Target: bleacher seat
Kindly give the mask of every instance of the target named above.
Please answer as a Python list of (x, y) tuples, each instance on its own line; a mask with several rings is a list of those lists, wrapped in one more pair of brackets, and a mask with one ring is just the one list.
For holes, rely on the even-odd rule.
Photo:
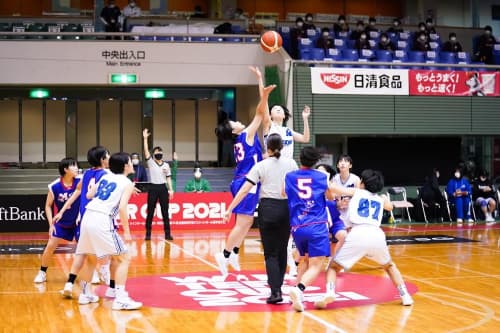
[(399, 36), (398, 40), (402, 40), (406, 41), (410, 39), (410, 33), (406, 32), (400, 32), (398, 38)]
[(349, 35), (349, 32), (345, 32), (341, 31), (342, 32), (338, 32), (335, 37), (339, 39), (344, 39), (344, 40), (348, 39)]
[(438, 42), (432, 41), (434, 42), (430, 42), (429, 45), (432, 51), (439, 52), (440, 50), (440, 44)]
[[(80, 25), (78, 24), (66, 24), (61, 30), (61, 32), (68, 32), (73, 33), (82, 32), (82, 29)], [(64, 35), (64, 33), (62, 38), (66, 40), (76, 40), (80, 39), (80, 36), (78, 35)]]
[(335, 48), (340, 49), (346, 48), (347, 47), (346, 42), (347, 41), (343, 39), (339, 39), (337, 38), (333, 40), (335, 41), (334, 42)]
[[(425, 52), (417, 51), (408, 51), (407, 54), (408, 54), (408, 58), (407, 61), (411, 63), (425, 63)], [(422, 67), (417, 65), (413, 65), (412, 67), (411, 65), (411, 69), (421, 69)]]
[(307, 60), (311, 60), (312, 56), (312, 52), (313, 44), (312, 40), (309, 38), (301, 38), (299, 44), (299, 49), (300, 59)]
[(224, 41), (223, 37), (210, 37), (212, 36), (208, 37), (208, 42), (222, 42)]
[(397, 49), (401, 50), (405, 50), (408, 51), (409, 49), (409, 42), (405, 40), (399, 40), (397, 43)]
[[(375, 56), (375, 61), (382, 62), (392, 62), (393, 60), (393, 54), (391, 51), (385, 50), (376, 50), (375, 52), (376, 58)], [(391, 66), (385, 65), (380, 65), (376, 67), (379, 68), (388, 68)]]
[[(344, 49), (340, 52), (342, 52), (342, 57), (344, 61), (350, 61), (355, 62), (359, 61), (359, 55), (358, 50), (354, 49)], [(344, 65), (344, 67), (358, 67), (355, 65)]]
[(376, 31), (370, 31), (369, 36), (370, 39), (378, 39), (380, 35), (380, 32)]
[(224, 40), (225, 41), (227, 42), (238, 43), (242, 42), (242, 38), (240, 37), (236, 37), (237, 36), (233, 37), (225, 37)]
[(283, 26), (279, 27), (278, 31), (282, 37), (283, 41), (283, 46), (286, 51), (290, 53), (291, 49), (291, 38), (290, 27), (288, 26)]
[[(38, 32), (42, 33), (47, 31), (45, 24), (41, 23), (33, 23), (35, 24), (31, 24), (27, 27), (27, 31), (30, 32), (34, 32), (32, 33)], [(43, 34), (38, 34), (40, 35), (28, 35), (27, 38), (30, 39), (43, 39), (45, 38)]]
[[(439, 63), (448, 64), (456, 64), (457, 62), (457, 54), (454, 52), (440, 52), (439, 55)], [(440, 69), (447, 70), (454, 70), (457, 68), (451, 67), (443, 67)]]
[(191, 36), (190, 39), (191, 42), (206, 42), (208, 41), (208, 37), (204, 36)]
[(324, 60), (325, 56), (325, 54), (324, 49), (320, 48), (312, 48), (312, 56), (311, 60), (316, 60), (320, 61)]
[(327, 59), (335, 61), (341, 61), (343, 60), (341, 50), (337, 49), (330, 48), (325, 55), (325, 59)]
[(369, 49), (363, 49), (359, 51), (359, 59), (372, 60), (375, 56), (374, 51), (373, 51)]

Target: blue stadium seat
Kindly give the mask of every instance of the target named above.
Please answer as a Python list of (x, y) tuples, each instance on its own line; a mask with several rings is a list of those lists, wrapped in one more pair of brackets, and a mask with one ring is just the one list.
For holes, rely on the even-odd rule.
[(226, 37), (225, 36), (224, 41), (229, 42), (237, 43), (242, 42), (242, 38), (240, 37)]
[[(393, 60), (393, 54), (391, 51), (385, 50), (376, 50), (375, 53), (376, 54), (375, 61), (380, 62), (392, 62)], [(388, 65), (378, 65), (377, 68), (390, 68), (390, 66)]]
[(190, 39), (191, 42), (206, 42), (208, 41), (208, 37), (204, 36), (191, 36)]
[[(425, 52), (417, 51), (408, 51), (408, 57), (407, 61), (411, 63), (425, 63)], [(411, 65), (411, 69), (421, 69), (421, 66), (413, 65), (412, 67)]]
[(370, 39), (378, 39), (380, 35), (380, 32), (376, 31), (370, 31), (369, 36)]
[(312, 58), (312, 53), (313, 43), (311, 39), (307, 38), (301, 38), (299, 42), (299, 49), (300, 59), (307, 60), (311, 60)]
[(349, 35), (349, 32), (338, 32), (335, 37), (339, 39), (344, 39), (344, 40), (348, 39)]
[(493, 58), (494, 62), (496, 65), (500, 65), (500, 50), (494, 50), (493, 53)]
[(334, 38), (334, 42), (335, 48), (340, 49), (346, 48), (347, 47), (346, 42), (346, 40), (342, 39), (337, 39), (339, 38), (335, 39)]
[(440, 51), (440, 47), (441, 47), (440, 43), (433, 41), (429, 43), (429, 45), (432, 51), (438, 52)]
[[(456, 64), (457, 62), (457, 54), (454, 52), (440, 52), (439, 55), (439, 60), (438, 58), (439, 63), (448, 64)], [(457, 68), (455, 67), (441, 67), (441, 69), (446, 70), (457, 70)]]
[(325, 57), (325, 54), (324, 49), (320, 48), (312, 48), (312, 59), (310, 60), (314, 60), (323, 61)]
[(367, 49), (363, 49), (359, 51), (359, 59), (371, 60), (376, 57), (374, 51)]
[(325, 55), (325, 59), (327, 59), (335, 61), (339, 61), (343, 60), (341, 50), (337, 49), (330, 48)]
[[(344, 49), (340, 52), (342, 52), (342, 56), (344, 61), (359, 61), (359, 55), (358, 50), (354, 49)], [(358, 67), (355, 65), (346, 65), (343, 67)]]
[(291, 49), (291, 36), (290, 27), (288, 26), (282, 26), (280, 27), (279, 27), (278, 31), (282, 37), (283, 41), (283, 46), (285, 50), (289, 53), (290, 53)]
[[(470, 64), (471, 60), (470, 55), (470, 53), (466, 52), (458, 52), (457, 55), (457, 63), (460, 64)], [(469, 70), (470, 69), (466, 67), (460, 68), (465, 71)]]
[(405, 41), (410, 39), (410, 37), (411, 37), (409, 32), (402, 32), (398, 34), (400, 35), (399, 36), (398, 40), (405, 40)]
[(410, 46), (408, 41), (406, 40), (399, 40), (397, 43), (397, 49), (402, 50), (410, 51), (409, 50), (409, 46)]
[(393, 44), (397, 45), (398, 38), (398, 34), (396, 33), (387, 33), (387, 34), (389, 38)]
[(217, 37), (213, 36), (215, 37), (208, 37), (208, 42), (223, 42), (224, 40), (224, 38), (222, 37)]

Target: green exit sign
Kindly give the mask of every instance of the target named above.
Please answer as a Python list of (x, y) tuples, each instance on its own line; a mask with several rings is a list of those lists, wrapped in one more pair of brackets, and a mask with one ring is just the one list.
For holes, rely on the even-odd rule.
[(146, 90), (145, 93), (145, 98), (156, 99), (165, 97), (165, 92), (164, 90), (156, 89), (152, 89), (150, 90)]
[(136, 74), (121, 74), (115, 73), (117, 74), (110, 74), (109, 79), (109, 83), (114, 84), (133, 84), (138, 82), (137, 78), (138, 79)]
[(46, 89), (32, 89), (34, 90), (30, 90), (29, 96), (31, 97), (29, 98), (48, 98), (49, 96), (50, 95), (48, 90)]

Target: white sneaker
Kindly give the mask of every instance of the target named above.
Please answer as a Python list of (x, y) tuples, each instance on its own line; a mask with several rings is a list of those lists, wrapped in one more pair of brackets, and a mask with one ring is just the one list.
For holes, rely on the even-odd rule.
[(117, 298), (113, 301), (112, 308), (114, 310), (133, 310), (141, 308), (143, 304), (140, 302), (135, 301), (129, 297), (127, 296), (121, 298)]
[(298, 312), (303, 312), (304, 310), (304, 306), (302, 302), (303, 294), (301, 290), (297, 287), (294, 287), (290, 289), (289, 293), (290, 299), (291, 299), (293, 308)]
[(94, 270), (94, 271), (91, 282), (93, 284), (98, 284), (100, 283), (100, 279), (97, 271)]
[(314, 304), (315, 308), (320, 309), (325, 309), (329, 303), (332, 303), (335, 299), (335, 295), (332, 291), (328, 291), (318, 300), (314, 302)]
[(228, 257), (228, 262), (234, 270), (238, 271), (242, 270), (241, 269), (239, 262), (239, 254), (235, 254), (233, 251), (230, 255), (229, 259)]
[(62, 293), (65, 298), (72, 298), (73, 283), (70, 282), (66, 282), (63, 289)]
[(81, 305), (83, 305), (91, 303), (95, 303), (99, 301), (99, 297), (95, 295), (90, 294), (90, 295), (85, 294), (81, 293), (79, 296), (78, 303)]
[(109, 285), (110, 281), (110, 266), (108, 265), (104, 265), (99, 268), (98, 276), (99, 275), (100, 282), (101, 282), (106, 285)]
[(296, 266), (294, 261), (294, 263), (290, 265), (288, 265), (289, 270), (288, 275), (292, 277), (296, 277), (298, 274), (297, 264)]
[(487, 213), (486, 216), (485, 221), (488, 222), (495, 222), (495, 220), (492, 215), (491, 213)]
[(414, 302), (410, 294), (408, 293), (407, 293), (402, 296), (401, 297), (402, 305), (407, 306), (409, 306), (413, 304)]
[(470, 225), (474, 224), (474, 220), (470, 218), (467, 220), (468, 225)]
[(463, 222), (463, 220), (459, 218), (457, 220), (457, 224), (462, 224)]
[(34, 280), (34, 283), (41, 283), (46, 282), (46, 272), (40, 270), (37, 274)]
[(115, 298), (116, 296), (116, 290), (117, 289), (113, 288), (108, 287), (105, 293), (105, 297), (111, 298)]
[(228, 259), (225, 258), (223, 254), (223, 253), (218, 252), (215, 256), (216, 262), (218, 266), (220, 272), (222, 276), (227, 276), (228, 274)]

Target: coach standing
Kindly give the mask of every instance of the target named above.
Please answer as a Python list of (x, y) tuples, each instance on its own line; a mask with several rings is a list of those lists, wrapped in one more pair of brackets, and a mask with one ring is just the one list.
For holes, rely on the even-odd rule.
[(151, 186), (148, 192), (146, 227), (146, 233), (145, 240), (151, 240), (152, 221), (156, 204), (159, 199), (164, 225), (165, 240), (172, 240), (168, 210), (169, 202), (169, 197), (172, 198), (174, 193), (171, 180), (171, 173), (169, 165), (167, 162), (163, 161), (163, 152), (162, 148), (158, 146), (154, 147), (151, 155), (148, 145), (148, 138), (151, 134), (147, 128), (143, 130), (144, 150), (145, 157), (149, 169)]

